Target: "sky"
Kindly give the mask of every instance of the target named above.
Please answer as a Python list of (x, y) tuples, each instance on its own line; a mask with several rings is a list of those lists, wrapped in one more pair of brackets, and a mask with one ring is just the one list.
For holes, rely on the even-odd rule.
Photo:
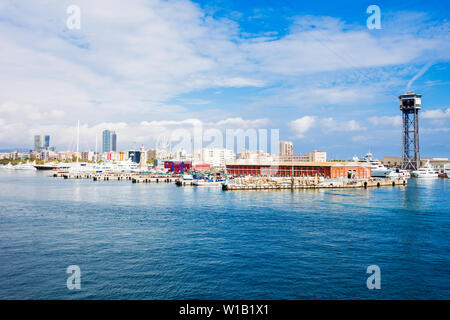
[[(371, 151), (378, 158), (401, 155), (401, 118), (398, 96), (410, 90), (423, 95), (420, 116), (420, 145), (422, 157), (450, 157), (450, 41), (449, 2), (432, 0), (422, 1), (364, 1), (222, 0), (213, 1), (107, 0), (36, 1), (22, 2), (2, 0), (0, 4), (0, 149), (33, 147), (34, 134), (48, 134), (57, 150), (75, 150), (77, 120), (80, 120), (80, 150), (95, 150), (97, 135), (100, 146), (102, 129), (117, 131), (118, 149), (123, 150), (142, 145), (148, 149), (162, 145), (161, 141), (172, 141), (173, 148), (195, 128), (206, 130), (279, 130), (280, 139), (293, 141), (296, 155), (315, 150), (327, 151), (329, 159), (349, 159)], [(371, 4), (380, 7), (381, 29), (368, 29), (367, 21), (371, 14), (366, 11)], [(66, 12), (70, 4), (80, 8), (80, 29), (69, 29), (67, 23), (73, 12)]]

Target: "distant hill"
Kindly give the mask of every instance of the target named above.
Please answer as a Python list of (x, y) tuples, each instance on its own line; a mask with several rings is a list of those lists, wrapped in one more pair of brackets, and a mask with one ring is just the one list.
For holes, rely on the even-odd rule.
[(7, 149), (0, 149), (0, 153), (5, 153), (17, 151), (22, 152), (29, 152), (30, 150), (30, 148), (9, 148)]

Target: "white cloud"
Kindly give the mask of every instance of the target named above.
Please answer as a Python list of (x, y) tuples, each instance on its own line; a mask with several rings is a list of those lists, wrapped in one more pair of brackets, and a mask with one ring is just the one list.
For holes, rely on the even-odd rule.
[(450, 118), (450, 108), (445, 109), (447, 110), (440, 109), (428, 110), (423, 111), (422, 115), (421, 116), (426, 119), (441, 119)]
[(341, 131), (346, 132), (357, 131), (366, 130), (366, 128), (361, 126), (360, 123), (355, 120), (342, 121), (338, 121), (332, 118), (325, 118), (320, 121), (321, 125), (325, 127), (328, 132), (337, 132)]
[(305, 116), (290, 122), (290, 126), (295, 133), (297, 138), (303, 138), (305, 133), (315, 125), (316, 121), (316, 117), (312, 116)]
[(239, 117), (235, 117), (237, 118), (230, 118), (223, 120), (221, 120), (211, 125), (214, 125), (212, 126), (231, 128), (259, 128), (263, 126), (268, 125), (268, 119), (267, 119), (245, 120)]
[(379, 116), (377, 117), (373, 117), (369, 118), (369, 123), (370, 121), (373, 125), (380, 126), (392, 126), (397, 127), (401, 125), (402, 121), (402, 117), (400, 116)]
[(359, 124), (356, 120), (338, 121), (331, 117), (325, 118), (321, 118), (314, 116), (305, 116), (290, 122), (290, 126), (295, 133), (297, 138), (304, 138), (306, 132), (315, 127), (327, 133), (338, 132), (343, 132), (362, 131), (367, 129)]

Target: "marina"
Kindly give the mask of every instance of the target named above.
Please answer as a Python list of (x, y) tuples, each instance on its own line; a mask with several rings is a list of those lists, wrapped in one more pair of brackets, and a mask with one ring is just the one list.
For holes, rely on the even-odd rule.
[[(0, 170), (0, 198), (1, 216), (0, 233), (10, 241), (0, 241), (1, 259), (8, 262), (0, 271), (0, 296), (17, 299), (195, 299), (210, 298), (223, 299), (240, 298), (281, 299), (303, 298), (370, 299), (374, 294), (365, 287), (366, 265), (380, 263), (385, 271), (385, 286), (377, 293), (379, 298), (397, 299), (449, 297), (446, 269), (450, 261), (447, 244), (449, 210), (446, 206), (450, 179), (409, 179), (406, 186), (374, 188), (319, 188), (224, 191), (220, 188), (196, 187), (178, 187), (173, 183), (133, 183), (129, 180), (108, 180), (97, 182), (87, 179), (50, 178), (48, 172), (25, 170)], [(67, 291), (65, 270), (70, 263), (78, 263), (84, 272), (83, 289), (75, 292)], [(26, 285), (37, 274), (41, 275), (35, 286)], [(14, 272), (24, 267), (29, 273)], [(433, 264), (426, 258), (433, 255)]]
[(361, 188), (404, 185), (408, 184), (408, 179), (404, 178), (391, 178), (349, 179), (345, 178), (325, 179), (316, 175), (313, 177), (295, 177), (291, 178), (269, 177), (254, 177), (250, 176), (242, 177), (232, 177), (225, 180), (207, 179), (194, 179), (192, 175), (188, 174), (161, 174), (143, 173), (125, 172), (115, 173), (109, 172), (105, 173), (69, 172), (60, 171), (51, 173), (51, 177), (67, 179), (90, 179), (94, 181), (130, 181), (134, 183), (174, 183), (178, 186), (217, 187), (222, 187), (223, 190), (230, 191), (235, 190), (294, 189), (329, 188)]

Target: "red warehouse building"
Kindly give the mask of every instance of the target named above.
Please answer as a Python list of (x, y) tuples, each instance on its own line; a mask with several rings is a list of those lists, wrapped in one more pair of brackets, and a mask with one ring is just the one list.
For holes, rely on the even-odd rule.
[(312, 177), (316, 176), (327, 178), (351, 178), (366, 179), (371, 177), (371, 167), (363, 166), (352, 164), (346, 164), (331, 162), (322, 162), (318, 163), (310, 162), (295, 162), (293, 163), (257, 164), (230, 164), (226, 166), (227, 173), (236, 176), (262, 176), (285, 177), (295, 176), (296, 177), (303, 177), (308, 176)]

